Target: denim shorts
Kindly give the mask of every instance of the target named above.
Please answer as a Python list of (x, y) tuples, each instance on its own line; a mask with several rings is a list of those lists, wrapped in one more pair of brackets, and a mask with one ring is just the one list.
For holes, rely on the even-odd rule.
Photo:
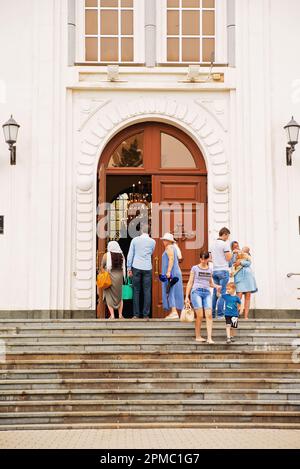
[(198, 288), (198, 289), (192, 291), (191, 294), (191, 298), (192, 304), (194, 309), (202, 309), (200, 308), (208, 309), (212, 309), (212, 299), (211, 295), (210, 290)]

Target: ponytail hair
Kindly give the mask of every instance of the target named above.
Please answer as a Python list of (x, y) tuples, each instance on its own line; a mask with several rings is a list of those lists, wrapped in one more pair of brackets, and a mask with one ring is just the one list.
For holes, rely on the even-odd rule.
[(181, 250), (176, 242), (173, 244), (175, 249), (177, 253), (177, 256), (178, 258), (180, 262), (183, 258)]

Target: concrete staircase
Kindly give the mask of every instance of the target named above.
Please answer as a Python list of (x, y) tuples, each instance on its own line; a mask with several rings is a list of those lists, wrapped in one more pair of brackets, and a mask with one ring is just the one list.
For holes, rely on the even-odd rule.
[(194, 341), (193, 325), (154, 320), (146, 322), (141, 321), (51, 320), (0, 320), (0, 338), (6, 349), (6, 360), (0, 361), (0, 430), (27, 429), (98, 428), (206, 427), (277, 428), (300, 428), (300, 351), (297, 357), (295, 340), (300, 340), (300, 316), (299, 319), (259, 319), (247, 321), (241, 320), (237, 341), (229, 346), (225, 342), (225, 327), (223, 321), (215, 321), (214, 330), (215, 346), (199, 344)]

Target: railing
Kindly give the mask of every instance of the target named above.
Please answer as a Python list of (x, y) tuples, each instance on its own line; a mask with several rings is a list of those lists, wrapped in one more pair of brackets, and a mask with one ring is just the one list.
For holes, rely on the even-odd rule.
[[(300, 276), (300, 273), (289, 273), (288, 272), (287, 277), (290, 278), (294, 276)], [(297, 291), (300, 291), (300, 288), (298, 288)], [(297, 299), (300, 300), (299, 296)]]

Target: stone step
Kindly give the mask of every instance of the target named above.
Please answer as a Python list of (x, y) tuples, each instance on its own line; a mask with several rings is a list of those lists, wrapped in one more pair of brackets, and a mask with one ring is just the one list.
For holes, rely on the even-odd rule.
[[(41, 310), (2, 310), (0, 313), (0, 320), (41, 320), (45, 321), (62, 320), (78, 320), (87, 321), (96, 319), (96, 312), (93, 310)], [(299, 310), (284, 310), (260, 309), (258, 310), (250, 310), (250, 319), (275, 319), (297, 319), (299, 316)]]
[[(194, 328), (194, 324), (182, 323), (179, 321), (112, 321), (83, 322), (79, 323), (73, 321), (65, 322), (21, 322), (5, 323), (0, 320), (0, 331), (1, 335), (6, 334), (35, 333), (39, 332), (47, 334), (48, 332), (67, 333), (80, 333), (85, 334), (102, 332), (108, 334), (135, 333), (151, 334), (152, 332), (164, 334), (166, 332), (174, 333), (183, 332), (193, 332)], [(300, 314), (299, 321), (282, 321), (278, 322), (270, 321), (246, 321), (240, 318), (239, 325), (239, 329), (243, 331), (282, 331), (283, 333), (300, 329)], [(214, 320), (214, 330), (223, 330), (225, 326), (224, 318), (219, 320)], [(205, 330), (205, 320), (203, 324)]]
[(276, 359), (217, 359), (211, 359), (199, 357), (196, 359), (174, 359), (172, 356), (167, 359), (125, 359), (116, 360), (112, 359), (100, 360), (18, 360), (8, 360), (0, 365), (0, 370), (24, 370), (28, 369), (33, 370), (37, 369), (41, 370), (69, 369), (84, 369), (86, 370), (98, 368), (107, 369), (122, 369), (133, 368), (137, 369), (144, 368), (152, 369), (158, 366), (161, 368), (170, 368), (174, 369), (181, 368), (191, 369), (208, 368), (218, 368), (222, 369), (227, 368), (233, 369), (252, 368), (258, 368), (260, 369), (271, 368), (275, 370), (281, 368), (292, 370), (300, 370), (300, 363), (294, 363), (290, 360)]
[(53, 360), (62, 360), (66, 361), (73, 360), (86, 360), (91, 359), (95, 360), (99, 359), (114, 360), (131, 360), (154, 359), (158, 361), (162, 359), (172, 359), (192, 358), (196, 360), (204, 360), (209, 359), (213, 356), (221, 360), (228, 359), (233, 361), (241, 358), (248, 359), (266, 359), (271, 358), (277, 360), (288, 360), (292, 362), (292, 355), (293, 349), (285, 350), (275, 350), (271, 349), (267, 346), (262, 349), (257, 350), (246, 348), (239, 350), (235, 350), (230, 346), (219, 350), (214, 347), (202, 345), (195, 350), (191, 350), (187, 347), (170, 351), (166, 350), (160, 350), (148, 351), (140, 350), (136, 351), (124, 350), (125, 351), (106, 350), (98, 352), (71, 352), (67, 350), (57, 353), (54, 351), (49, 352), (45, 350), (37, 352), (31, 352), (30, 350), (18, 352), (7, 352), (5, 362), (16, 361), (23, 361), (30, 360), (35, 361), (48, 359)]
[(232, 378), (228, 377), (216, 378), (200, 378), (196, 377), (190, 378), (161, 378), (114, 378), (92, 379), (62, 379), (6, 380), (1, 380), (1, 390), (19, 390), (23, 391), (30, 390), (39, 390), (43, 389), (47, 390), (78, 389), (101, 389), (105, 390), (118, 389), (132, 389), (141, 391), (145, 389), (159, 389), (162, 387), (184, 390), (188, 389), (203, 390), (214, 388), (219, 389), (247, 389), (251, 390), (260, 389), (287, 389), (300, 390), (300, 379), (290, 378), (250, 378), (246, 377), (242, 378)]
[(263, 423), (269, 422), (276, 423), (300, 423), (300, 412), (276, 411), (216, 411), (174, 411), (169, 409), (164, 411), (132, 411), (130, 410), (122, 411), (66, 412), (44, 412), (0, 413), (0, 425), (19, 424), (25, 424), (78, 423), (127, 423), (150, 423), (154, 424), (173, 421), (177, 422), (208, 423), (234, 423), (232, 422)]
[(68, 369), (46, 370), (0, 370), (0, 384), (9, 380), (25, 380), (60, 379), (92, 379), (117, 378), (123, 379), (130, 378), (154, 378), (161, 377), (162, 379), (177, 378), (191, 378), (195, 377), (202, 378), (242, 378), (246, 377), (251, 378), (281, 378), (279, 379), (291, 378), (300, 379), (300, 369), (294, 370), (290, 370), (285, 368), (279, 369), (267, 368), (263, 369), (259, 368), (229, 369), (208, 368), (194, 369), (179, 368), (175, 369), (171, 368), (157, 368), (147, 369), (149, 368), (139, 369), (132, 368), (124, 369), (102, 369), (76, 369), (72, 370)]
[(238, 340), (233, 344), (227, 345), (225, 341), (220, 341), (210, 346), (206, 344), (200, 344), (195, 341), (162, 342), (158, 341), (152, 342), (146, 342), (140, 341), (139, 343), (125, 342), (104, 342), (97, 344), (66, 343), (56, 342), (36, 342), (12, 344), (6, 344), (6, 352), (10, 352), (15, 354), (24, 353), (22, 352), (33, 354), (43, 352), (48, 355), (51, 355), (64, 352), (69, 354), (89, 352), (87, 353), (118, 352), (135, 352), (139, 351), (154, 352), (166, 351), (175, 352), (180, 348), (187, 348), (191, 351), (196, 351), (201, 349), (204, 352), (219, 350), (224, 352), (229, 348), (235, 351), (251, 350), (266, 351), (290, 351), (292, 354), (292, 340), (286, 340), (280, 343), (276, 340), (260, 341), (253, 342), (250, 340), (245, 341), (236, 339)]
[[(14, 345), (41, 344), (54, 343), (63, 345), (65, 344), (69, 345), (78, 344), (88, 345), (106, 343), (104, 344), (117, 343), (121, 344), (126, 343), (154, 343), (177, 343), (182, 344), (195, 341), (195, 337), (193, 333), (187, 334), (181, 334), (181, 333), (170, 335), (167, 333), (158, 336), (152, 335), (114, 334), (106, 335), (100, 334), (84, 335), (47, 335), (43, 334), (39, 335), (18, 335), (2, 336), (1, 339), (6, 342), (6, 346)], [(249, 342), (277, 344), (276, 343), (288, 344), (298, 339), (300, 345), (300, 334), (297, 332), (286, 334), (278, 334), (274, 332), (266, 333), (249, 333), (244, 334), (239, 332), (236, 340), (240, 342)], [(213, 337), (216, 342), (226, 340), (226, 333), (225, 328), (223, 330), (215, 331)], [(203, 337), (206, 337), (206, 333), (203, 333)]]
[[(106, 325), (110, 328), (118, 324), (122, 325), (135, 324), (133, 325), (158, 324), (176, 324), (181, 325), (179, 319), (175, 320), (157, 319), (149, 319), (147, 320), (139, 318), (134, 320), (130, 319), (116, 319), (112, 321), (107, 319), (102, 319), (100, 320), (95, 318), (81, 319), (76, 318), (72, 319), (50, 319), (48, 318), (44, 319), (34, 318), (30, 319), (0, 318), (0, 323), (5, 325), (10, 324), (14, 325), (19, 324), (47, 324), (49, 325), (56, 324), (92, 325), (90, 324), (99, 325)], [(280, 318), (251, 318), (251, 316), (247, 322), (241, 315), (241, 320), (248, 324), (259, 324), (263, 323), (276, 325), (277, 324), (295, 324), (300, 322), (300, 313), (298, 309), (296, 317)], [(219, 318), (214, 320), (218, 322)]]
[(91, 310), (87, 310), (83, 311), (77, 310), (70, 311), (60, 310), (10, 310), (6, 311), (2, 310), (0, 312), (0, 320), (18, 320), (16, 321), (25, 320), (41, 320), (45, 321), (62, 320), (95, 320), (96, 316), (95, 311)]
[(300, 401), (281, 401), (263, 400), (259, 401), (255, 400), (212, 400), (165, 400), (158, 399), (152, 400), (124, 400), (116, 399), (114, 400), (101, 400), (87, 401), (81, 400), (57, 401), (39, 401), (31, 402), (13, 401), (9, 402), (5, 401), (0, 401), (0, 414), (13, 413), (31, 413), (35, 414), (44, 412), (48, 413), (67, 412), (113, 412), (117, 411), (121, 412), (168, 411), (172, 412), (179, 411), (187, 412), (191, 411), (195, 412), (202, 411), (216, 412), (223, 411), (231, 411), (234, 413), (243, 411), (274, 412), (283, 412), (298, 413), (300, 423)]
[[(0, 324), (0, 336), (13, 335), (24, 335), (28, 336), (33, 335), (77, 335), (75, 336), (105, 335), (112, 336), (116, 334), (121, 335), (131, 334), (136, 335), (164, 336), (168, 334), (173, 335), (194, 335), (194, 325), (181, 324), (175, 327), (171, 324), (167, 328), (163, 324), (155, 325), (146, 322), (146, 326), (138, 326), (132, 325), (108, 328), (107, 326), (79, 326), (75, 327), (63, 325), (59, 326), (51, 326), (47, 325), (35, 326), (27, 326), (5, 327)], [(239, 333), (243, 334), (256, 333), (277, 333), (288, 334), (292, 332), (299, 332), (300, 321), (297, 325), (274, 326), (273, 324), (267, 325), (258, 325), (239, 321)], [(215, 321), (213, 329), (216, 332), (224, 331), (225, 327), (224, 320), (220, 321)], [(203, 330), (205, 331), (205, 321)]]
[(38, 431), (49, 430), (82, 430), (86, 429), (90, 430), (109, 429), (189, 429), (258, 429), (300, 430), (300, 424), (294, 423), (287, 423), (283, 422), (279, 423), (273, 422), (268, 422), (264, 423), (258, 422), (251, 423), (246, 421), (240, 422), (211, 422), (213, 423), (205, 422), (196, 423), (171, 421), (172, 422), (161, 422), (158, 420), (154, 423), (123, 423), (119, 422), (115, 423), (71, 423), (65, 424), (61, 423), (51, 424), (25, 424), (1, 425), (1, 431), (27, 431), (34, 430)]
[(187, 400), (191, 401), (198, 400), (225, 400), (229, 401), (234, 400), (253, 400), (258, 401), (262, 400), (283, 401), (300, 401), (300, 388), (296, 389), (232, 389), (228, 388), (220, 389), (188, 389), (166, 389), (162, 388), (152, 389), (139, 389), (138, 385), (135, 389), (63, 389), (57, 390), (53, 389), (17, 390), (0, 391), (0, 401), (30, 402), (41, 401), (72, 400), (82, 400), (86, 401), (103, 400), (112, 400), (116, 399), (121, 400), (146, 400), (165, 399), (169, 400), (176, 399)]

